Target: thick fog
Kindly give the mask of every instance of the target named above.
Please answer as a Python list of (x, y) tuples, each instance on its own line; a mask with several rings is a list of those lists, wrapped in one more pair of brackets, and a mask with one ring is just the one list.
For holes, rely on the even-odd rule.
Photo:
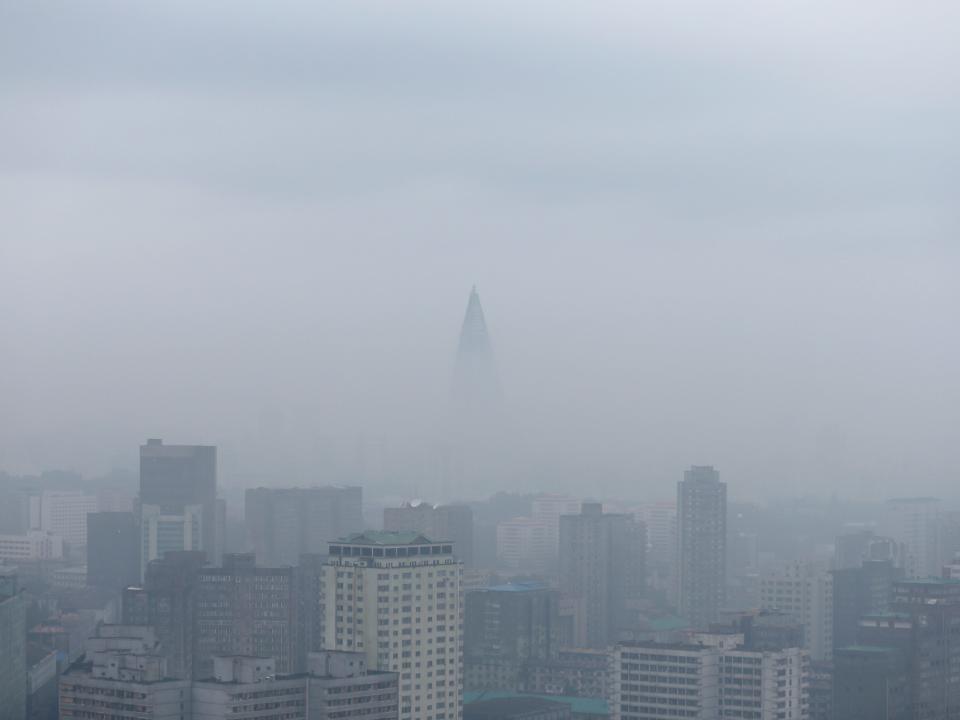
[(437, 469), (459, 332), (471, 286), (478, 285), (507, 407), (512, 488), (589, 491), (613, 497), (668, 497), (689, 464), (715, 464), (737, 498), (829, 493), (867, 499), (898, 492), (953, 495), (960, 419), (960, 282), (960, 52), (957, 3), (769, 2), (373, 3), (203, 2), (4, 3), (0, 11), (0, 469), (21, 474), (63, 467), (89, 473), (136, 467), (138, 447), (146, 438), (219, 445), (223, 485), (363, 481), (375, 492), (438, 495)]

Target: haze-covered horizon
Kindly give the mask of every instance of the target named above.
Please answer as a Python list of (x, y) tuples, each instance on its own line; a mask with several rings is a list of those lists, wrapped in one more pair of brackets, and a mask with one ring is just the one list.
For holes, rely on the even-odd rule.
[(221, 481), (228, 487), (362, 481), (384, 493), (444, 500), (438, 460), (460, 326), (471, 286), (478, 285), (509, 416), (511, 479), (476, 492), (554, 490), (606, 497), (670, 497), (685, 467), (714, 464), (735, 497), (955, 495), (960, 392), (958, 197), (960, 49), (953, 38), (960, 7), (950, 3), (693, 3), (546, 3), (462, 5), (282, 2), (265, 6), (205, 1), (138, 5), (115, 2), (9, 4), (0, 9), (0, 470), (23, 474), (64, 467), (89, 474), (136, 466), (138, 446), (149, 437), (220, 447)]

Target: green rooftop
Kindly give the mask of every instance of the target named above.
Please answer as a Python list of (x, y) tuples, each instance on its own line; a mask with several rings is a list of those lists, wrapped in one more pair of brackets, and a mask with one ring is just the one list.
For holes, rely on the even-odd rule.
[(604, 699), (542, 694), (522, 693), (511, 691), (480, 691), (464, 693), (464, 704), (467, 705), (478, 701), (487, 700), (523, 698), (535, 698), (565, 703), (570, 706), (571, 714), (605, 718), (610, 717), (609, 707)]
[(869, 653), (890, 653), (895, 651), (895, 648), (884, 646), (862, 645), (850, 645), (852, 646), (847, 646), (837, 649), (840, 651), (847, 651)]
[(337, 540), (336, 543), (359, 545), (383, 546), (432, 544), (434, 542), (421, 533), (414, 531), (378, 531), (368, 530), (359, 533), (355, 533)]

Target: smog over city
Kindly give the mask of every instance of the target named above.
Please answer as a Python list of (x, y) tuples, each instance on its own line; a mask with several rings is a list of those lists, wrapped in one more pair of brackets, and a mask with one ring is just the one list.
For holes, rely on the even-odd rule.
[[(89, 693), (142, 692), (141, 720), (212, 720), (230, 704), (216, 699), (232, 685), (280, 694), (289, 720), (337, 718), (318, 698), (363, 676), (384, 682), (364, 720), (759, 718), (763, 720), (960, 719), (960, 643), (948, 628), (960, 621), (960, 332), (960, 5), (943, 1), (521, 2), (157, 2), (6, 0), (0, 16), (0, 656), (0, 720), (106, 718)], [(773, 652), (790, 682), (756, 688), (757, 707), (739, 701), (722, 668)], [(664, 675), (635, 677), (637, 656), (701, 667), (695, 698)], [(387, 590), (393, 566), (415, 575), (416, 610)], [(371, 622), (377, 615), (418, 637), (415, 653)], [(380, 587), (381, 599), (341, 596), (346, 578)], [(161, 680), (181, 694), (167, 713)]]

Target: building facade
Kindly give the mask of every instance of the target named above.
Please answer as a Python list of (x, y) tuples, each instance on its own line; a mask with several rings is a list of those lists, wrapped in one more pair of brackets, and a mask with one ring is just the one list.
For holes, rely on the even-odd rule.
[(899, 498), (886, 501), (886, 534), (905, 547), (904, 569), (907, 577), (921, 579), (935, 577), (939, 577), (943, 563), (941, 537), (941, 501), (935, 498), (920, 497), (922, 498)]
[(639, 603), (645, 592), (645, 566), (646, 538), (644, 528), (632, 515), (603, 513), (600, 503), (584, 502), (578, 515), (565, 515), (560, 518), (560, 590), (563, 595), (578, 602), (582, 608), (582, 623), (574, 623), (574, 643), (580, 647), (604, 648), (615, 639), (617, 631), (636, 626)]
[(33, 561), (62, 559), (64, 555), (63, 541), (61, 537), (43, 531), (35, 530), (19, 535), (0, 535), (0, 559), (14, 561)]
[(525, 517), (519, 517), (497, 523), (496, 533), (497, 561), (503, 566), (513, 569), (525, 569), (542, 571), (549, 566), (556, 554), (548, 525), (543, 521)]
[(85, 546), (87, 542), (87, 514), (98, 511), (98, 500), (96, 496), (85, 494), (79, 491), (45, 491), (30, 497), (31, 529), (45, 532), (60, 537), (71, 546)]
[(780, 570), (766, 573), (761, 576), (760, 587), (761, 606), (766, 609), (779, 611), (790, 615), (803, 625), (805, 647), (814, 661), (830, 660), (833, 647), (833, 620), (834, 616), (833, 575), (825, 568), (815, 563), (794, 562), (785, 566)]
[(115, 591), (119, 591), (128, 586), (139, 584), (141, 578), (138, 528), (135, 514), (131, 512), (98, 512), (87, 514), (87, 583), (91, 586)]
[(524, 683), (531, 666), (536, 663), (547, 663), (557, 658), (559, 636), (558, 592), (538, 583), (518, 583), (492, 587), (466, 593), (464, 632), (464, 679), (465, 691), (492, 689), (519, 689)]
[(712, 466), (695, 466), (684, 472), (684, 479), (678, 483), (677, 508), (678, 556), (678, 612), (695, 627), (706, 628), (716, 620), (724, 604), (726, 577), (726, 485), (720, 481), (718, 472)]
[(455, 559), (451, 543), (435, 543), (419, 534), (366, 531), (330, 544), (329, 555), (323, 574), (324, 644), (327, 649), (363, 652), (370, 667), (400, 673), (400, 717), (404, 720), (461, 720), (463, 698), (463, 622), (462, 563)]

